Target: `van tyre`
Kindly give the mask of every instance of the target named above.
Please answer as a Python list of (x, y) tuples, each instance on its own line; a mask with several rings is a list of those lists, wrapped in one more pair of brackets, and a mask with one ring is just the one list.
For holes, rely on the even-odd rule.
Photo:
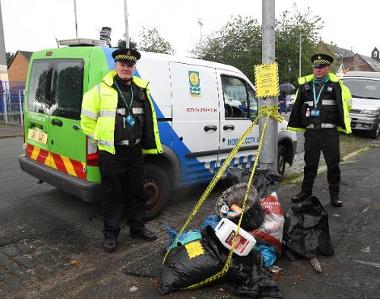
[(169, 198), (170, 190), (169, 179), (167, 175), (163, 169), (156, 165), (152, 164), (146, 164), (144, 171), (144, 194), (146, 201), (146, 210), (145, 219), (150, 220), (156, 217), (160, 213), (167, 202)]
[(278, 173), (281, 177), (284, 176), (286, 168), (286, 149), (284, 145), (279, 145), (278, 150), (277, 167), (277, 171)]
[(380, 123), (378, 123), (376, 127), (376, 129), (372, 130), (370, 133), (370, 137), (373, 139), (378, 139), (380, 134)]

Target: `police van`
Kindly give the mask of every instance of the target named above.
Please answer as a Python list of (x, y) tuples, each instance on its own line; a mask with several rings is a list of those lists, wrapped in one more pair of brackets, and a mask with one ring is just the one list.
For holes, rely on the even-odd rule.
[[(157, 116), (161, 140), (164, 151), (162, 155), (146, 155), (144, 188), (147, 199), (147, 218), (152, 218), (158, 214), (168, 199), (171, 190), (187, 185), (210, 181), (240, 137), (257, 114), (258, 104), (252, 84), (242, 72), (231, 66), (197, 59), (181, 58), (164, 54), (141, 52), (142, 56), (138, 62), (135, 75), (149, 81), (151, 93)], [(97, 147), (83, 133), (80, 127), (81, 105), (83, 94), (88, 90), (99, 83), (107, 72), (115, 67), (111, 54), (115, 48), (79, 46), (44, 50), (33, 53), (28, 72), (25, 95), (24, 112), (25, 153), (18, 158), (23, 171), (68, 193), (87, 201), (98, 200), (101, 194)], [(278, 139), (278, 172), (283, 175), (286, 163), (292, 163), (296, 147), (296, 134), (286, 130), (286, 122), (279, 124)], [(259, 130), (258, 125), (245, 140), (243, 145), (231, 163), (232, 167), (248, 169), (252, 166), (259, 138)]]

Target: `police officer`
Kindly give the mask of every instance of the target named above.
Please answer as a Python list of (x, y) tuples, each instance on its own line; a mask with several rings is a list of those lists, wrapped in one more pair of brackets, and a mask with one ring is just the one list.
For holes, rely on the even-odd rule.
[(289, 119), (288, 128), (291, 130), (305, 130), (304, 158), (305, 162), (304, 175), (301, 191), (291, 199), (294, 202), (301, 202), (312, 194), (312, 190), (318, 167), (321, 152), (322, 150), (327, 166), (327, 178), (329, 185), (329, 189), (331, 204), (336, 207), (342, 206), (342, 202), (339, 197), (340, 170), (339, 166), (340, 158), (339, 139), (338, 130), (347, 133), (351, 133), (349, 113), (351, 95), (349, 90), (334, 74), (330, 73), (330, 66), (333, 61), (332, 57), (323, 53), (313, 55), (311, 58), (313, 69), (313, 74), (298, 79), (299, 83), (296, 100)]
[(157, 239), (156, 235), (144, 226), (145, 210), (145, 203), (143, 193), (143, 178), (144, 174), (143, 159), (143, 153), (154, 154), (162, 152), (155, 111), (150, 96), (148, 82), (134, 76), (136, 62), (141, 56), (137, 50), (131, 49), (117, 49), (111, 54), (115, 61), (116, 70), (113, 70), (106, 74), (101, 83), (95, 86), (85, 93), (82, 105), (81, 118), (81, 126), (85, 134), (91, 137), (97, 144), (99, 151), (99, 162), (101, 177), (101, 183), (103, 191), (104, 247), (105, 252), (113, 252), (116, 248), (116, 242), (120, 229), (119, 225), (122, 214), (121, 205), (126, 198), (127, 212), (127, 218), (131, 236), (151, 241)]

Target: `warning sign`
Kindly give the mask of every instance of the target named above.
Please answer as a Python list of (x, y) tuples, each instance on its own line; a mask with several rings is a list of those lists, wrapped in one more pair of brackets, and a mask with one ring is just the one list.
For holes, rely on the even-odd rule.
[(278, 63), (272, 63), (266, 64), (256, 65), (254, 69), (255, 73), (256, 95), (259, 98), (274, 97), (279, 95), (279, 86), (278, 67)]

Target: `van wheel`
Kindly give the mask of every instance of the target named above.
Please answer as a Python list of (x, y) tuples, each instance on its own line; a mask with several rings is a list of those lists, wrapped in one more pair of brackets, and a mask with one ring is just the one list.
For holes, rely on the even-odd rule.
[(278, 150), (277, 167), (277, 171), (278, 173), (281, 177), (284, 176), (286, 167), (286, 161), (285, 157), (286, 153), (286, 149), (284, 145), (279, 145)]
[(145, 216), (146, 220), (150, 220), (156, 217), (161, 211), (165, 205), (168, 200), (170, 191), (169, 186), (169, 180), (166, 173), (158, 166), (153, 164), (149, 164), (145, 166), (144, 183), (144, 195), (146, 203), (146, 211)]
[(370, 137), (373, 139), (378, 139), (378, 138), (380, 134), (380, 122), (379, 124), (378, 122), (377, 127), (376, 129), (371, 131), (370, 133)]

